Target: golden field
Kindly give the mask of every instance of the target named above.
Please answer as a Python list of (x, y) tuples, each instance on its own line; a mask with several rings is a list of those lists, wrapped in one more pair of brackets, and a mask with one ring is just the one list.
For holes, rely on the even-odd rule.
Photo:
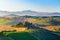
[(9, 25), (0, 25), (0, 32), (3, 31), (11, 31), (16, 30), (18, 32), (23, 31), (27, 28), (22, 27), (18, 28), (16, 27), (12, 27)]
[(46, 26), (45, 29), (56, 32), (60, 31), (60, 26), (59, 25), (57, 26)]

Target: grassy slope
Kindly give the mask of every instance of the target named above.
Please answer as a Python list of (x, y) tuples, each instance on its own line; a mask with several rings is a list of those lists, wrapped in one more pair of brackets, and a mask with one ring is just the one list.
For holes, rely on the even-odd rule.
[(0, 40), (15, 40), (9, 37), (0, 37)]
[(38, 39), (32, 36), (30, 36), (32, 35), (27, 32), (13, 32), (15, 33), (11, 33), (7, 35), (15, 40), (36, 40)]
[(0, 25), (6, 24), (6, 23), (10, 21), (6, 19), (0, 19)]

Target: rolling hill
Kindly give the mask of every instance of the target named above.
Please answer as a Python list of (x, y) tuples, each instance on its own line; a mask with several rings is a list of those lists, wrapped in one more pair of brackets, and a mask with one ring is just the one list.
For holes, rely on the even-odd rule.
[[(30, 16), (60, 16), (60, 13), (59, 12), (36, 12), (36, 11), (31, 11), (32, 10), (16, 11), (16, 12), (9, 12), (9, 11), (0, 11), (0, 14), (1, 14), (0, 17), (2, 15), (16, 14), (20, 16), (24, 16), (24, 15), (30, 15)], [(2, 13), (2, 14), (1, 13)]]

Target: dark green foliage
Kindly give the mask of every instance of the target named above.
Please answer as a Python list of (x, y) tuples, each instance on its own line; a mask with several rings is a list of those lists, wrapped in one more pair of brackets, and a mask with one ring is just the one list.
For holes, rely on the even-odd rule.
[(24, 26), (23, 23), (19, 22), (21, 23), (19, 23), (15, 26), (20, 27)]
[(29, 29), (29, 28), (33, 27), (32, 24), (33, 23), (25, 22), (25, 26)]
[(0, 40), (15, 40), (11, 38), (6, 36), (6, 34), (5, 36), (3, 32), (5, 32), (4, 31), (0, 32)]
[(0, 32), (0, 37), (5, 36), (3, 33), (3, 32), (4, 31)]
[(19, 24), (13, 25), (11, 26), (13, 27), (25, 27), (23, 23), (21, 22), (17, 23)]
[(0, 37), (0, 40), (15, 40), (9, 37)]

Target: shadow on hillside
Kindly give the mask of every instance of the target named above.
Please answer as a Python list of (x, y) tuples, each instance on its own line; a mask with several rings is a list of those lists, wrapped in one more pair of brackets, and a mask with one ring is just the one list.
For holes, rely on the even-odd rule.
[(26, 22), (26, 25), (28, 29), (36, 29), (37, 30), (38, 28), (38, 31), (30, 33), (33, 35), (38, 38), (42, 40), (60, 40), (60, 36), (55, 34), (54, 33), (50, 31), (39, 27), (32, 24), (33, 23)]
[(16, 40), (37, 40), (37, 39), (29, 34), (30, 33), (25, 32), (21, 32), (19, 33), (14, 33), (7, 35), (7, 36), (12, 38)]
[(52, 32), (41, 28), (38, 32), (36, 32), (30, 33), (33, 35), (41, 39), (42, 40), (60, 40), (60, 36), (57, 35), (52, 33)]

